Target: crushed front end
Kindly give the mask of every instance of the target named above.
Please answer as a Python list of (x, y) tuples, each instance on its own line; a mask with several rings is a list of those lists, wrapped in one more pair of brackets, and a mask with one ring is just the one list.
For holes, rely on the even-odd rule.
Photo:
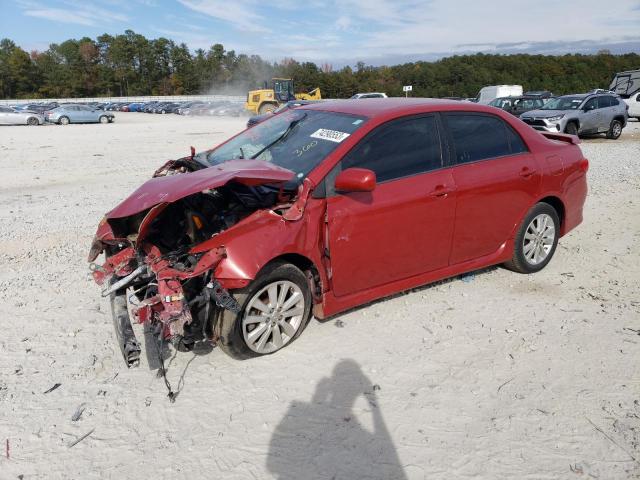
[[(194, 247), (214, 237), (257, 211), (291, 205), (296, 192), (288, 193), (274, 185), (291, 178), (292, 172), (263, 162), (243, 160), (241, 164), (191, 171), (173, 163), (157, 171), (155, 176), (109, 213), (100, 223), (89, 253), (90, 270), (96, 283), (103, 287), (102, 295), (110, 298), (116, 335), (126, 363), (130, 367), (139, 365), (141, 349), (131, 322), (143, 324), (161, 340), (170, 342), (177, 350), (191, 350), (197, 341), (214, 341), (215, 324), (223, 308), (238, 313), (241, 307), (213, 272), (227, 254), (223, 245), (194, 253)], [(104, 252), (104, 262), (100, 264), (94, 261)]]

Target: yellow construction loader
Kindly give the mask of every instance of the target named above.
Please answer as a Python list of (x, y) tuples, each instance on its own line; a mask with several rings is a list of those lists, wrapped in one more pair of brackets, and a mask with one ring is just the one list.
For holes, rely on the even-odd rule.
[(250, 91), (247, 96), (246, 109), (256, 114), (263, 114), (274, 110), (284, 103), (294, 100), (321, 100), (321, 93), (320, 88), (316, 88), (307, 93), (294, 94), (294, 83), (292, 79), (276, 78), (272, 78), (273, 88), (268, 89), (265, 81), (265, 88), (257, 90)]

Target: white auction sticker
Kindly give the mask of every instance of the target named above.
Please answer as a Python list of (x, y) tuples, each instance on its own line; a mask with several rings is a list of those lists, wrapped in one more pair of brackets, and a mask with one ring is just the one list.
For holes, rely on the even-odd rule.
[(315, 138), (332, 141), (338, 143), (342, 142), (345, 139), (351, 135), (348, 133), (326, 129), (320, 129), (310, 135), (310, 137)]

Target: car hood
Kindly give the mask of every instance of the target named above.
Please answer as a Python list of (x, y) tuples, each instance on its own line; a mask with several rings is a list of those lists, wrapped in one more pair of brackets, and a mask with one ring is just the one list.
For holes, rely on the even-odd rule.
[(144, 183), (128, 197), (107, 214), (107, 219), (127, 217), (151, 208), (156, 205), (163, 203), (171, 203), (198, 192), (222, 186), (231, 181), (251, 186), (290, 181), (296, 175), (292, 171), (261, 160), (232, 160), (220, 164), (189, 173), (182, 173), (153, 178)]
[(548, 118), (568, 113), (568, 110), (543, 110), (537, 109), (539, 110), (530, 110), (520, 116), (529, 118), (531, 117), (542, 118)]

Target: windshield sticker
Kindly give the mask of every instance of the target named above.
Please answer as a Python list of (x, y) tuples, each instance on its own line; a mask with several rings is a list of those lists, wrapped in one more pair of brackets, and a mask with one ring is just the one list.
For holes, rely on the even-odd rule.
[(315, 138), (326, 140), (338, 143), (340, 143), (350, 135), (349, 133), (326, 129), (319, 129), (310, 135), (310, 137)]
[(358, 119), (353, 122), (351, 123), (354, 125), (358, 125), (362, 123), (363, 121), (362, 119)]

